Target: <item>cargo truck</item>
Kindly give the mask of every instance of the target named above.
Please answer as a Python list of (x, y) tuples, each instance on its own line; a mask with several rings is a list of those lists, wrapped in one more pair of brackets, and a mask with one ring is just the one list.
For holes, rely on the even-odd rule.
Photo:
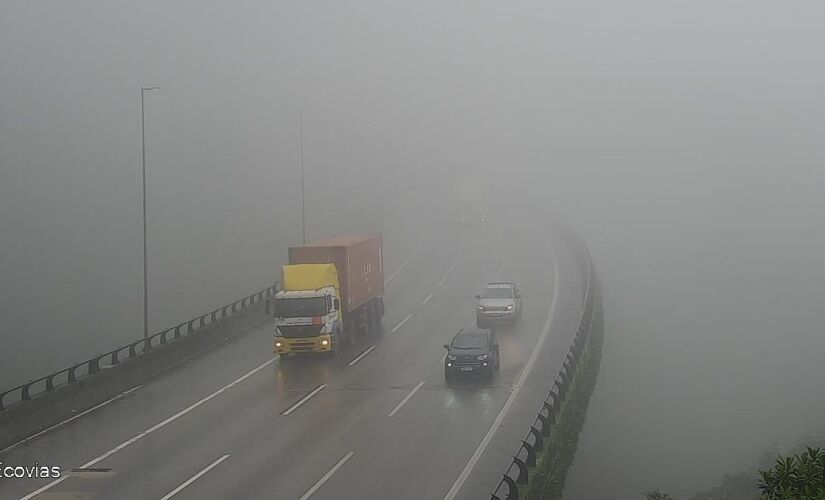
[(359, 335), (379, 333), (384, 310), (383, 244), (381, 235), (341, 235), (306, 245), (289, 248), (289, 264), (282, 266), (283, 286), (268, 308), (275, 318), (274, 337), (274, 351), (282, 355), (305, 352), (322, 352), (337, 353), (345, 343), (354, 343)]

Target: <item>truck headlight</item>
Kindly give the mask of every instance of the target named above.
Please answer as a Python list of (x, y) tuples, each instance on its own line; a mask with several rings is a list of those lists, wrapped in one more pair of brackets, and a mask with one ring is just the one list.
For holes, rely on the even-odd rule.
[(480, 305), (478, 305), (477, 308), (478, 311), (482, 311), (484, 310), (484, 306)]
[(506, 308), (506, 310), (513, 310), (514, 306), (512, 305), (507, 305)]
[(325, 339), (320, 341), (322, 346), (326, 346), (329, 345), (329, 341)]
[(482, 355), (478, 355), (476, 359), (480, 361), (486, 360), (488, 357), (487, 353)]
[(456, 356), (449, 354), (448, 353), (447, 359), (450, 360), (456, 360), (457, 358)]
[(275, 347), (278, 348), (282, 347), (282, 343), (280, 341), (276, 341), (278, 342), (275, 342)]

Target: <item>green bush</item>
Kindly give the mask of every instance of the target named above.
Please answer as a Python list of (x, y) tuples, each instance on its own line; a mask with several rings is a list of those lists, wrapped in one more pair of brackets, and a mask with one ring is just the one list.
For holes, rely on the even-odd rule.
[(825, 449), (807, 447), (802, 453), (778, 458), (772, 468), (759, 471), (760, 479), (758, 486), (763, 496), (763, 500), (825, 500)]

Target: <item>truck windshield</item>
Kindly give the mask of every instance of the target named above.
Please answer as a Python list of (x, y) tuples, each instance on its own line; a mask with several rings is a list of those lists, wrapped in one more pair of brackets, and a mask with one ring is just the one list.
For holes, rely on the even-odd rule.
[(307, 298), (284, 298), (275, 300), (274, 313), (275, 317), (299, 317), (322, 316), (327, 314), (326, 301), (326, 297), (311, 297)]

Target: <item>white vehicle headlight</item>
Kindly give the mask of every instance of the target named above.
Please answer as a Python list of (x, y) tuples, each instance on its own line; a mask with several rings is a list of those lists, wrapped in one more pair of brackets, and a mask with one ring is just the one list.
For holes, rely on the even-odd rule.
[(282, 347), (282, 343), (280, 342), (275, 342), (275, 347)]
[(478, 305), (477, 308), (477, 310), (482, 311), (484, 310), (484, 306), (480, 305)]
[(513, 310), (514, 306), (512, 305), (507, 305), (506, 308), (506, 310)]
[(481, 355), (477, 356), (477, 360), (478, 360), (482, 361), (487, 359), (488, 357), (488, 355), (486, 354)]
[(325, 346), (329, 344), (329, 341), (325, 339), (323, 340), (321, 340), (321, 345)]

